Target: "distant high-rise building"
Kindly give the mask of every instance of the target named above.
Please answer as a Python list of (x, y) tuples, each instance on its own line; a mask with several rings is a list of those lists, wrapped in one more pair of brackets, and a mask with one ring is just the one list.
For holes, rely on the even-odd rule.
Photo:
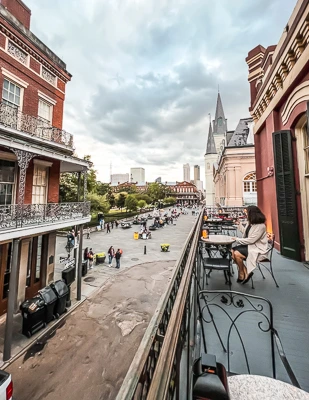
[(155, 182), (158, 183), (162, 183), (162, 181), (161, 177), (159, 177), (155, 179)]
[(112, 186), (127, 182), (129, 181), (129, 174), (127, 173), (123, 174), (112, 174), (111, 177), (111, 184)]
[(130, 171), (130, 181), (132, 182), (136, 182), (139, 184), (145, 183), (145, 169), (143, 168), (131, 168)]
[(198, 165), (194, 165), (194, 181), (196, 181), (200, 180), (200, 166)]
[(190, 165), (188, 163), (183, 165), (183, 180), (187, 182), (190, 182)]

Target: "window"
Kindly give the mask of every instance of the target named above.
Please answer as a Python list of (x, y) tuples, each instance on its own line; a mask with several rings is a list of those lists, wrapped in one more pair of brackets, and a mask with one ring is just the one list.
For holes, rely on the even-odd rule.
[(15, 162), (12, 161), (0, 160), (0, 205), (9, 205), (13, 203), (14, 197), (13, 199), (14, 194), (15, 182)]
[(52, 120), (52, 105), (40, 99), (39, 100), (39, 105), (38, 114), (39, 118), (48, 123), (51, 124)]
[(4, 273), (3, 284), (3, 288), (2, 299), (4, 299), (8, 297), (9, 289), (10, 278), (11, 268), (12, 248), (12, 243), (9, 243), (6, 248), (5, 244), (3, 247), (7, 249), (7, 254), (6, 265)]
[(32, 204), (46, 204), (47, 194), (47, 180), (48, 174), (47, 167), (46, 167), (39, 165), (34, 165), (33, 181), (32, 196)]
[(35, 282), (39, 282), (40, 280), (41, 273), (42, 257), (42, 248), (43, 236), (39, 236), (37, 239), (37, 250), (36, 255), (35, 274)]
[(252, 173), (250, 173), (244, 177), (243, 187), (244, 191), (245, 192), (250, 193), (257, 192), (256, 173), (254, 172)]
[(308, 126), (307, 123), (303, 129), (304, 135), (304, 149), (305, 155), (304, 153), (305, 159), (305, 174), (308, 175), (309, 175), (309, 133)]
[(3, 102), (11, 106), (16, 107), (20, 107), (21, 103), (21, 88), (13, 83), (6, 79), (4, 79), (3, 85), (3, 89), (2, 98)]

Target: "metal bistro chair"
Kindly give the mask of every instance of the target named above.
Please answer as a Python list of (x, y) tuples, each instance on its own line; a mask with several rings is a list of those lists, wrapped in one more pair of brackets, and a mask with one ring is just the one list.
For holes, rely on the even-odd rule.
[(266, 278), (265, 277), (262, 271), (261, 267), (264, 267), (269, 273), (273, 279), (275, 283), (277, 288), (279, 288), (279, 286), (275, 278), (272, 265), (272, 258), (274, 246), (275, 239), (275, 235), (271, 233), (267, 233), (268, 241), (268, 248), (266, 252), (264, 253), (259, 254), (260, 259), (261, 260), (257, 262), (257, 265), (260, 271), (263, 278), (264, 279)]
[[(230, 291), (232, 283), (231, 280), (231, 275), (233, 275), (232, 266), (232, 262), (231, 257), (229, 252), (227, 252), (225, 257), (221, 257), (215, 256), (214, 252), (218, 252), (220, 253), (223, 251), (213, 246), (205, 249), (204, 250), (202, 242), (199, 249), (201, 264), (203, 268), (203, 289), (205, 286), (205, 277), (206, 279), (206, 285), (208, 285), (208, 278), (210, 277), (210, 273), (214, 270), (223, 271), (225, 279), (225, 283), (229, 285)], [(207, 257), (205, 255), (207, 251)]]
[(237, 227), (235, 226), (233, 221), (224, 221), (222, 227), (222, 233), (231, 236), (237, 236)]
[[(198, 295), (198, 322), (201, 334), (199, 338), (201, 342), (200, 351), (215, 354), (219, 362), (227, 364), (228, 375), (243, 374), (251, 374), (252, 369), (254, 374), (271, 376), (275, 379), (277, 378), (276, 349), (288, 376), (293, 385), (300, 388), (298, 381), (287, 359), (278, 333), (274, 326), (273, 317), (273, 308), (271, 302), (265, 298), (233, 291), (217, 290), (201, 290)], [(284, 369), (280, 369), (280, 377), (284, 373)], [(223, 353), (219, 352), (221, 344)], [(266, 348), (263, 348), (262, 343), (266, 344)], [(230, 367), (233, 361), (233, 369)], [(249, 357), (251, 364), (250, 368)]]

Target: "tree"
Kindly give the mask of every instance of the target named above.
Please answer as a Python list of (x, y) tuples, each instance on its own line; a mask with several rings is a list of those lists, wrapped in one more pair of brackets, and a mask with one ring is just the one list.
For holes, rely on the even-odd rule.
[(146, 204), (146, 201), (144, 200), (139, 200), (138, 203), (138, 207), (141, 208), (145, 208)]
[(137, 209), (138, 202), (134, 195), (128, 195), (125, 201), (125, 205), (128, 211), (136, 211)]
[(110, 205), (104, 198), (104, 197), (99, 195), (95, 193), (89, 193), (87, 197), (87, 200), (90, 201), (91, 205), (91, 212), (102, 212), (105, 214), (107, 214), (108, 213), (110, 209)]
[(60, 176), (60, 184), (59, 189), (60, 201), (63, 202), (77, 202), (78, 198), (77, 194), (78, 182), (78, 178), (76, 173), (62, 173)]
[(110, 191), (109, 191), (106, 196), (107, 201), (109, 202), (111, 207), (114, 207), (116, 203), (115, 195)]
[(147, 190), (147, 194), (155, 201), (157, 201), (165, 198), (167, 191), (167, 187), (163, 184), (161, 184), (156, 182), (154, 183), (150, 183)]
[[(87, 187), (88, 193), (96, 193), (97, 185), (97, 171), (92, 167), (91, 166), (88, 170), (87, 177)], [(85, 155), (84, 158), (84, 160), (91, 162), (91, 156), (89, 155)]]
[(99, 181), (98, 181), (96, 185), (96, 190), (97, 194), (102, 196), (106, 194), (110, 191), (110, 184), (108, 183), (103, 183)]
[(117, 207), (119, 207), (122, 211), (122, 209), (125, 205), (126, 197), (127, 199), (127, 194), (125, 193), (120, 193), (116, 202)]
[(143, 200), (147, 203), (145, 204), (150, 204), (154, 201), (153, 200), (149, 195), (145, 194), (138, 194), (135, 196), (138, 201), (141, 200)]
[(172, 205), (176, 204), (177, 199), (176, 198), (171, 196), (172, 197), (168, 197), (164, 199), (164, 203), (166, 203), (168, 205)]

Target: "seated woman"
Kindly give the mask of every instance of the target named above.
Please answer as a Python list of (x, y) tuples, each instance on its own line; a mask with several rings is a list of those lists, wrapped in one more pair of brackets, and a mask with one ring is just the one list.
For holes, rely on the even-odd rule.
[[(266, 218), (259, 208), (255, 206), (249, 206), (247, 209), (247, 215), (248, 221), (245, 227), (241, 222), (238, 227), (243, 236), (242, 238), (234, 238), (237, 244), (232, 250), (232, 257), (238, 267), (238, 277), (237, 282), (247, 283), (251, 278), (253, 274), (253, 271), (256, 267), (259, 255), (266, 252), (268, 244), (265, 221), (266, 223)], [(246, 267), (244, 264), (244, 260), (246, 260)]]

